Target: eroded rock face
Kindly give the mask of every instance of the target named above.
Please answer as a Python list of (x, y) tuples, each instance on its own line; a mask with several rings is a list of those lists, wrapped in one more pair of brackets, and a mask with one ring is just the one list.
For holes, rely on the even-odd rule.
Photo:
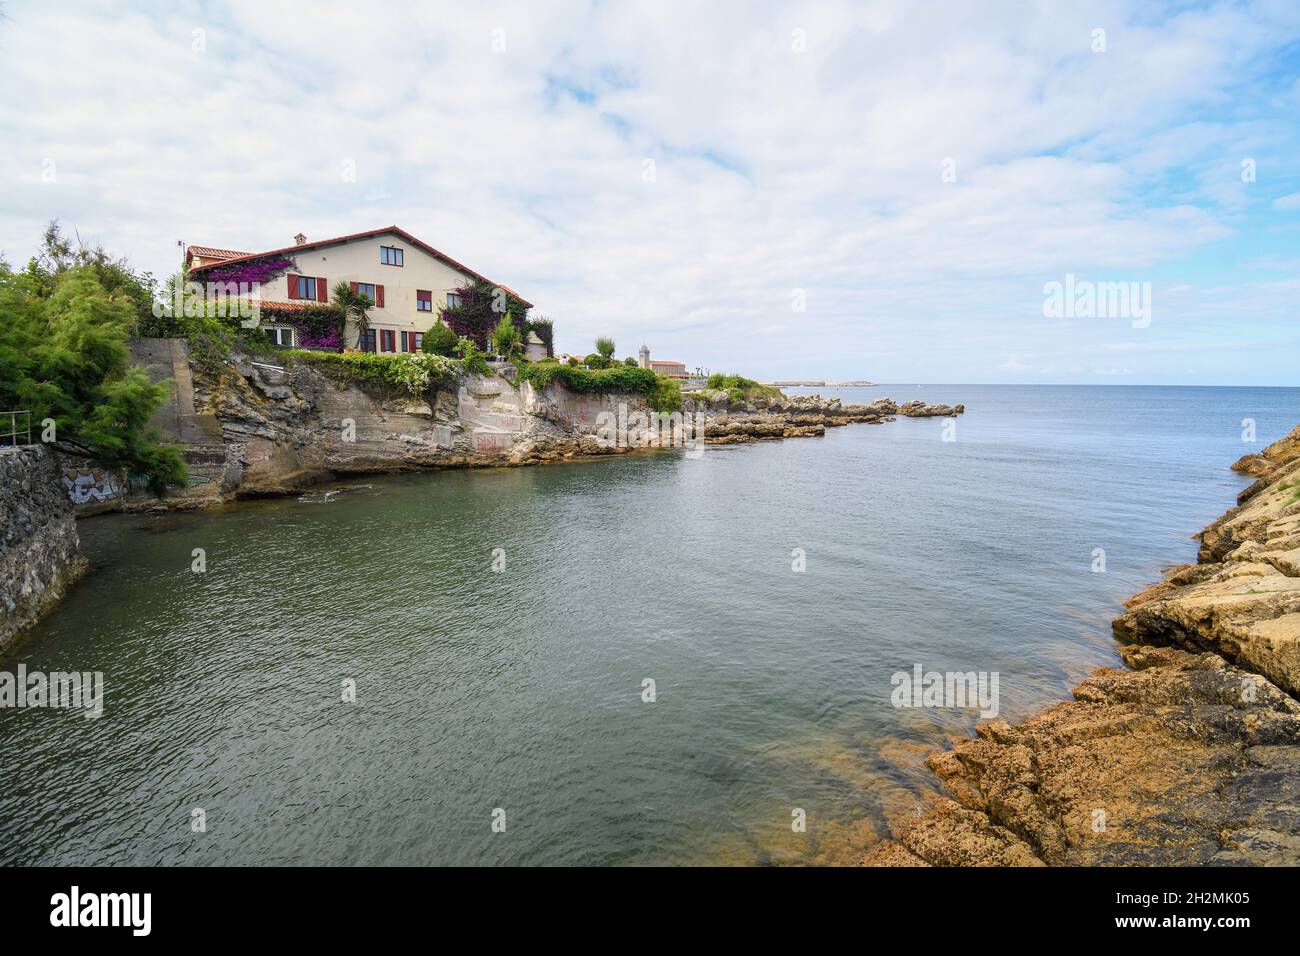
[(1201, 532), (1198, 565), (1173, 570), (1165, 580), (1127, 602), (1128, 612), (1115, 622), (1115, 632), (1121, 640), (1213, 651), (1270, 679), (1292, 695), (1300, 695), (1300, 428), (1251, 459), (1246, 467), (1259, 478), (1239, 499), (1243, 502)]
[[(1145, 646), (1123, 648), (1122, 655), (1133, 670), (1102, 670), (1075, 690), (1075, 698), (1013, 727), (1001, 721), (980, 727), (978, 739), (962, 741), (927, 761), (952, 795), (905, 832), (896, 841), (909, 854), (930, 865), (1028, 865), (1275, 864), (1300, 862), (1300, 705), (1268, 680), (1228, 664), (1217, 654)], [(869, 865), (897, 865), (908, 860), (887, 843), (868, 853)]]
[(1199, 563), (1174, 569), (1164, 579), (1128, 602), (1129, 611), (1114, 623), (1127, 670), (1102, 669), (1074, 691), (1074, 698), (1015, 726), (997, 720), (927, 761), (952, 797), (866, 854), (867, 865), (1018, 865), (1030, 860), (1055, 865), (1293, 865), (1300, 862), (1300, 568), (1296, 553), (1300, 500), (1300, 428), (1234, 467), (1259, 477), (1234, 509), (1203, 531)]
[[(193, 372), (195, 410), (217, 436), (200, 446), (182, 438), (192, 485), (163, 499), (135, 495), (127, 506), (134, 510), (205, 507), (241, 496), (285, 494), (340, 477), (415, 469), (519, 466), (673, 445), (673, 441), (635, 418), (650, 413), (643, 395), (574, 395), (557, 382), (542, 391), (496, 376), (468, 376), (431, 396), (377, 395), (310, 363), (291, 362), (282, 369), (235, 354), (219, 372)], [(823, 435), (827, 427), (889, 420), (899, 408), (887, 398), (865, 405), (847, 405), (817, 396), (762, 398), (734, 407), (722, 391), (687, 398), (684, 409), (693, 432), (696, 410), (705, 416), (705, 444), (726, 444)], [(611, 444), (597, 437), (601, 415), (622, 416), (628, 439)], [(932, 407), (911, 403), (916, 415)], [(945, 405), (930, 414), (952, 413)]]

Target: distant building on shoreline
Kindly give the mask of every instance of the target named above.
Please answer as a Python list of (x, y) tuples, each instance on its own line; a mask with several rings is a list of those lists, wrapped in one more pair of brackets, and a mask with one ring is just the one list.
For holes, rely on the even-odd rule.
[(651, 360), (650, 351), (647, 345), (643, 343), (639, 351), (639, 366), (674, 379), (684, 380), (689, 377), (685, 363), (668, 360)]

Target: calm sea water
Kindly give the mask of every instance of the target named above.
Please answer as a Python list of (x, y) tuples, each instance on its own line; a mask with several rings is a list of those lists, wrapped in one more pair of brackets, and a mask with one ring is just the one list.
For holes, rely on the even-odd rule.
[[(1061, 698), (1094, 667), (1117, 661), (1108, 625), (1123, 600), (1173, 564), (1195, 559), (1191, 535), (1229, 506), (1244, 483), (1227, 465), (1300, 421), (1300, 389), (893, 386), (839, 392), (850, 402), (877, 397), (968, 403), (954, 442), (943, 442), (941, 419), (836, 428), (823, 438), (708, 449), (698, 461), (666, 453), (528, 469), (437, 473), (357, 480), (343, 493), (249, 502), (206, 514), (94, 518), (80, 527), (94, 570), (1, 668), (103, 670), (108, 693), (101, 720), (59, 711), (0, 711), (0, 864), (605, 864), (794, 862), (844, 859), (913, 809), (934, 780), (919, 761), (976, 722), (973, 711), (893, 709), (890, 675), (913, 668), (999, 672), (1001, 715), (1013, 720)], [(192, 549), (206, 549), (207, 573), (191, 573)], [(792, 809), (807, 812), (808, 833), (790, 831)], [(1259, 441), (1242, 442), (1242, 419), (1254, 419)], [(492, 832), (493, 809), (505, 810), (506, 832)], [(341, 702), (344, 680), (356, 681), (356, 702)], [(194, 810), (204, 810), (207, 832), (191, 832)], [(644, 679), (655, 680), (657, 701), (642, 701)], [(1096, 548), (1105, 549), (1106, 573), (1092, 572)], [(792, 572), (793, 550), (806, 553), (806, 572)], [(498, 547), (506, 569), (491, 570)]]

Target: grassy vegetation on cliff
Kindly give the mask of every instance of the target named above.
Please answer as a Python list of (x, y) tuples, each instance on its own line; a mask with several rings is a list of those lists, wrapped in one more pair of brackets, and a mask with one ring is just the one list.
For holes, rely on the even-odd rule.
[(715, 373), (708, 378), (708, 388), (725, 392), (732, 403), (739, 403), (752, 400), (759, 397), (774, 398), (782, 395), (779, 389), (772, 386), (766, 386), (754, 380), (736, 374), (728, 375)]
[(683, 397), (679, 381), (660, 374), (657, 378), (656, 389), (649, 395), (648, 402), (655, 411), (670, 413), (682, 410)]
[(282, 353), (288, 361), (297, 361), (319, 368), (338, 379), (363, 385), (379, 386), (385, 389), (397, 389), (412, 395), (418, 395), (454, 384), (461, 370), (458, 362), (448, 357), (426, 353), (381, 354), (364, 352), (340, 353), (293, 350)]
[(519, 381), (527, 381), (540, 390), (558, 380), (571, 391), (581, 394), (593, 394), (623, 392), (631, 394), (652, 395), (659, 386), (658, 377), (652, 370), (622, 366), (603, 369), (586, 369), (544, 360), (536, 363), (521, 363), (519, 367)]

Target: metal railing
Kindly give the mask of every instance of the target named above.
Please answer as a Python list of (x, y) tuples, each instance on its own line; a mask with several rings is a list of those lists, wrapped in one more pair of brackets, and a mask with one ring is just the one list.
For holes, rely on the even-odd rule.
[[(0, 410), (0, 446), (18, 446), (17, 438), (21, 435), (25, 436), (24, 444), (31, 444), (31, 410), (16, 410), (5, 412)], [(4, 416), (8, 416), (10, 426), (7, 432), (3, 429)], [(23, 416), (23, 425), (19, 426), (19, 416)]]

